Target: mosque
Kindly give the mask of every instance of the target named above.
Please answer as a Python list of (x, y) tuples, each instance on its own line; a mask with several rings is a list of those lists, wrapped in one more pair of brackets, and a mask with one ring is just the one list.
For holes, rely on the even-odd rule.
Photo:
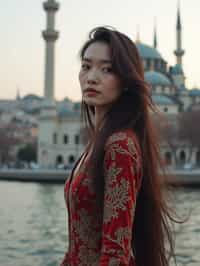
[[(74, 103), (67, 98), (63, 101), (59, 103), (54, 100), (54, 51), (55, 41), (59, 38), (59, 34), (55, 29), (55, 14), (59, 8), (59, 4), (53, 0), (48, 0), (42, 5), (47, 14), (47, 28), (43, 33), (43, 37), (46, 43), (46, 59), (45, 75), (44, 98), (40, 113), (39, 124), (38, 149), (38, 161), (41, 166), (46, 167), (54, 167), (60, 164), (73, 164), (83, 150), (84, 146), (81, 140), (81, 129), (80, 108), (81, 102)], [(145, 73), (145, 80), (151, 84), (153, 100), (161, 112), (165, 113), (171, 119), (175, 119), (178, 114), (187, 110), (195, 104), (200, 104), (200, 89), (196, 88), (190, 90), (185, 87), (185, 76), (182, 61), (185, 52), (182, 47), (182, 26), (181, 21), (180, 8), (178, 7), (177, 13), (176, 36), (176, 48), (174, 52), (176, 59), (176, 64), (169, 67), (167, 62), (162, 56), (157, 47), (157, 38), (156, 29), (154, 29), (154, 40), (152, 46), (142, 43), (138, 36), (136, 44), (143, 62)], [(183, 163), (187, 162), (189, 154), (188, 147), (184, 144), (180, 144), (176, 151), (176, 157)], [(163, 145), (162, 149), (162, 153), (170, 165), (175, 165), (175, 159), (173, 153), (168, 145)], [(200, 150), (194, 149), (191, 160), (194, 164), (197, 159), (197, 154), (200, 154)]]

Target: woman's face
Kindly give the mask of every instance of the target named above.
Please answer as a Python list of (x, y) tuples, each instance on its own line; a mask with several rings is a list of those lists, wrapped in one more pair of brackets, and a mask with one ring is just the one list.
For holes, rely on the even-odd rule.
[(88, 47), (85, 52), (81, 63), (81, 67), (79, 75), (79, 79), (83, 97), (83, 101), (88, 105), (98, 107), (103, 106), (107, 107), (117, 100), (120, 95), (122, 91), (122, 88), (120, 80), (117, 75), (113, 73), (112, 69), (110, 48), (106, 43), (100, 42), (95, 42)]

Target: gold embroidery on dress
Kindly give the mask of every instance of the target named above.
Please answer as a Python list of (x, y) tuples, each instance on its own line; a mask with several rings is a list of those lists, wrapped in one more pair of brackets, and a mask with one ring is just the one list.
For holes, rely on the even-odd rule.
[(99, 255), (98, 253), (88, 249), (87, 246), (83, 245), (82, 244), (79, 250), (79, 257), (80, 261), (79, 265), (82, 266), (96, 266), (100, 265), (98, 263), (99, 259)]
[(115, 160), (116, 156), (116, 153), (123, 154), (129, 154), (129, 152), (127, 150), (120, 146), (121, 145), (117, 143), (113, 143), (109, 148), (110, 152), (111, 152), (111, 156), (112, 160)]
[(117, 178), (116, 180), (117, 175), (121, 172), (122, 168), (117, 168), (116, 166), (116, 162), (112, 162), (107, 170), (106, 168), (104, 174), (107, 178), (108, 180), (109, 178), (109, 185), (111, 185), (117, 181)]
[(110, 222), (110, 220), (118, 217), (118, 214), (119, 210), (126, 210), (127, 200), (128, 202), (128, 197), (129, 181), (124, 178), (123, 177), (120, 181), (120, 184), (117, 184), (113, 187), (109, 187), (108, 189), (109, 184), (106, 184), (107, 188), (105, 194), (104, 208), (105, 208), (104, 218), (104, 222), (106, 223)]
[(132, 138), (128, 137), (127, 140), (127, 146), (129, 151), (133, 158), (134, 156), (134, 159), (136, 154), (137, 156), (137, 150), (134, 142)]
[(122, 244), (122, 243), (124, 240), (125, 239), (129, 239), (131, 236), (131, 227), (130, 229), (127, 225), (127, 227), (119, 227), (115, 232), (116, 239), (117, 243)]
[(123, 132), (115, 132), (117, 133), (113, 133), (108, 139), (106, 143), (106, 146), (111, 144), (112, 143), (117, 141), (126, 139), (127, 135), (127, 133)]
[[(120, 178), (120, 184), (116, 183), (116, 176), (120, 173), (122, 169), (116, 167), (116, 161), (115, 163), (116, 153), (127, 154), (133, 158), (137, 158), (136, 150), (135, 145), (131, 138), (128, 137), (126, 133), (117, 133), (110, 136), (110, 143), (112, 143), (109, 147), (105, 155), (104, 163), (109, 158), (109, 154), (111, 157), (111, 161), (115, 161), (109, 165), (108, 170), (104, 164), (104, 167), (106, 180), (105, 181), (106, 187), (104, 207), (105, 207), (104, 221), (107, 223), (113, 218), (118, 218), (118, 210), (125, 210), (128, 199), (129, 181), (124, 178)], [(127, 146), (128, 150), (124, 148), (118, 143), (113, 143), (115, 140), (123, 139), (127, 138)], [(133, 166), (129, 169), (134, 172)]]
[(79, 209), (79, 220), (74, 221), (73, 225), (74, 229), (74, 231), (79, 239), (78, 241), (80, 245), (79, 249), (79, 253), (80, 265), (85, 265), (89, 266), (89, 265), (93, 266), (95, 261), (97, 261), (99, 255), (100, 254), (94, 250), (98, 248), (97, 245), (100, 240), (101, 236), (99, 231), (99, 234), (94, 227), (94, 225), (99, 227), (100, 223), (98, 224), (98, 220), (100, 220), (97, 213), (95, 217), (91, 215), (89, 215), (85, 209), (81, 209), (80, 211)]
[(110, 257), (108, 266), (120, 266), (120, 260), (116, 258), (111, 258)]

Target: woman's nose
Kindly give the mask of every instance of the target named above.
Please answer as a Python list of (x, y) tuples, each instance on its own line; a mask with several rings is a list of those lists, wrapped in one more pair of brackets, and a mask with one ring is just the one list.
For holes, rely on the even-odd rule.
[(93, 69), (94, 70), (90, 70), (88, 73), (87, 78), (87, 82), (90, 83), (97, 83), (99, 81), (98, 72), (97, 70)]

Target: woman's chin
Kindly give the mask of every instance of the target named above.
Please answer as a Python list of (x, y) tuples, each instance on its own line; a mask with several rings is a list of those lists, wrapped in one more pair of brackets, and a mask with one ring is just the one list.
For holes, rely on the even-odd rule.
[(99, 102), (94, 99), (90, 98), (85, 98), (84, 101), (87, 105), (94, 106), (98, 105), (96, 106), (100, 105), (97, 103)]

